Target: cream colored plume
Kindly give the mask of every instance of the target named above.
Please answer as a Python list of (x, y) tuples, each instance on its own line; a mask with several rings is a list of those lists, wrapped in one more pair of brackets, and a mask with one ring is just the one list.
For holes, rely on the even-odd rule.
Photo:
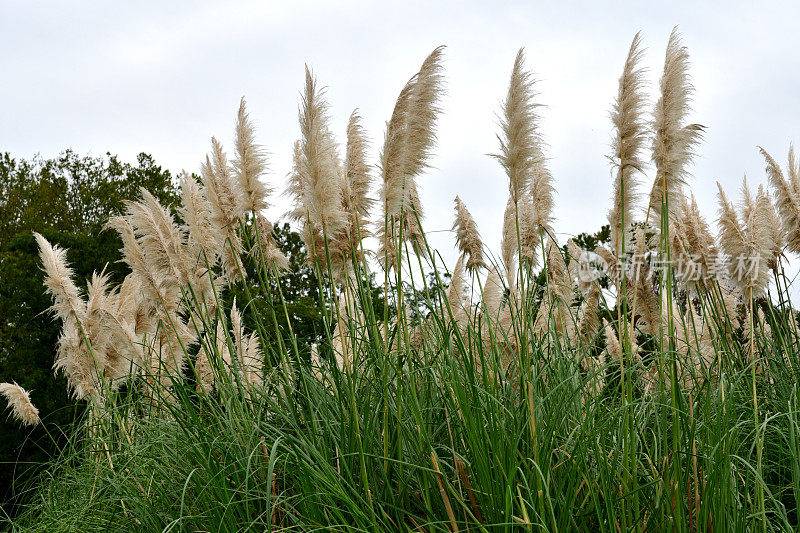
[(769, 196), (762, 185), (759, 186), (755, 202), (755, 208), (758, 212), (759, 218), (765, 221), (768, 235), (768, 239), (771, 245), (771, 252), (768, 258), (768, 264), (769, 268), (777, 272), (779, 259), (786, 242), (786, 234), (781, 224), (780, 218)]
[(232, 163), (239, 189), (239, 211), (244, 212), (250, 212), (256, 215), (269, 206), (267, 199), (272, 190), (260, 179), (266, 170), (266, 158), (262, 148), (256, 144), (255, 139), (254, 128), (247, 112), (244, 98), (242, 98), (238, 109), (235, 136), (235, 147), (237, 156)]
[(534, 201), (531, 197), (525, 196), (518, 201), (516, 205), (516, 211), (519, 227), (519, 248), (520, 260), (523, 260), (531, 268), (536, 268), (539, 264), (540, 253), (539, 250), (539, 245), (547, 235), (542, 233), (542, 229), (537, 222), (536, 211), (536, 207)]
[(460, 198), (456, 196), (454, 201), (455, 205), (456, 217), (452, 228), (456, 235), (456, 241), (459, 251), (467, 258), (466, 269), (474, 271), (485, 266), (483, 258), (483, 244), (476, 224), (472, 216)]
[(289, 268), (289, 260), (278, 247), (274, 237), (274, 230), (272, 224), (262, 215), (258, 215), (255, 220), (257, 232), (258, 240), (254, 245), (250, 252), (252, 255), (256, 256), (260, 253), (268, 266), (272, 266), (279, 271), (286, 270)]
[(613, 327), (605, 320), (603, 320), (603, 326), (606, 343), (605, 351), (607, 355), (607, 358), (614, 362), (621, 361), (623, 352), (621, 344)]
[(367, 144), (360, 118), (355, 110), (351, 115), (348, 124), (346, 150), (343, 172), (343, 182), (342, 207), (349, 220), (344, 229), (328, 237), (329, 256), (337, 278), (343, 283), (353, 271), (354, 263), (361, 263), (367, 253), (361, 241), (372, 235), (368, 223), (369, 213), (374, 201), (369, 195), (369, 191), (371, 179), (370, 168), (366, 161), (366, 152)]
[(501, 258), (505, 271), (508, 285), (512, 293), (516, 291), (516, 277), (517, 265), (516, 258), (519, 250), (518, 229), (518, 219), (516, 215), (516, 206), (511, 195), (509, 197), (504, 214), (502, 231), (501, 252)]
[(211, 205), (206, 196), (206, 189), (195, 178), (184, 171), (181, 177), (181, 205), (178, 210), (185, 225), (185, 231), (188, 236), (187, 243), (192, 264), (200, 268), (213, 267), (216, 263), (223, 244), (219, 239), (221, 233), (212, 227), (211, 216)]
[(657, 227), (661, 217), (662, 203), (666, 194), (666, 201), (669, 205), (669, 214), (671, 219), (680, 207), (683, 186), (689, 174), (687, 168), (694, 155), (694, 148), (701, 138), (703, 127), (697, 124), (685, 124), (686, 116), (690, 110), (691, 97), (693, 90), (688, 74), (689, 58), (687, 50), (682, 44), (676, 27), (671, 33), (667, 48), (664, 69), (660, 82), (660, 96), (654, 111), (654, 134), (652, 159), (656, 167), (656, 175), (650, 195), (650, 209), (652, 217), (647, 222), (654, 221)]
[(602, 261), (602, 270), (613, 284), (619, 289), (622, 278), (622, 270), (620, 267), (620, 262), (616, 255), (611, 250), (599, 244), (594, 251)]
[(534, 101), (533, 79), (531, 73), (525, 69), (524, 49), (520, 49), (515, 60), (506, 98), (503, 104), (503, 112), (501, 120), (500, 153), (495, 155), (508, 176), (511, 202), (515, 204), (528, 193), (536, 164), (541, 156), (539, 148), (538, 118)]
[(793, 147), (790, 146), (788, 168), (789, 175), (788, 180), (777, 163), (763, 148), (759, 148), (767, 163), (766, 170), (770, 185), (773, 189), (778, 213), (782, 224), (782, 228), (788, 249), (795, 253), (800, 253), (800, 169), (796, 165)]
[(652, 274), (649, 263), (645, 262), (634, 273), (636, 277), (626, 279), (626, 295), (629, 306), (633, 309), (635, 301), (635, 315), (634, 319), (637, 327), (653, 336), (658, 336), (661, 326), (660, 304), (658, 295), (653, 291)]
[(742, 291), (746, 298), (760, 296), (768, 285), (768, 262), (773, 252), (774, 245), (771, 238), (771, 230), (767, 227), (768, 217), (763, 208), (755, 207), (749, 211), (746, 219), (740, 221), (734, 207), (728, 200), (720, 184), (718, 182), (720, 207), (719, 214), (720, 233), (719, 238), (721, 247), (727, 257), (728, 269), (731, 281)]
[(679, 370), (682, 375), (682, 385), (684, 389), (695, 390), (700, 387), (708, 378), (717, 375), (717, 368), (715, 364), (716, 354), (713, 338), (705, 317), (701, 317), (696, 313), (693, 305), (689, 304), (687, 311), (680, 321), (678, 319), (676, 346)]
[(151, 304), (156, 303), (168, 311), (174, 311), (178, 309), (181, 296), (180, 288), (173, 275), (165, 278), (162, 266), (155, 268), (152, 260), (146, 258), (145, 251), (137, 237), (131, 223), (127, 217), (117, 216), (110, 219), (106, 226), (116, 230), (119, 234), (123, 244), (122, 252), (124, 260), (138, 277), (138, 285), (144, 296)]
[(119, 233), (123, 243), (123, 258), (139, 279), (140, 295), (134, 313), (136, 325), (135, 332), (148, 340), (139, 363), (144, 370), (147, 383), (151, 387), (158, 383), (165, 390), (171, 387), (173, 378), (180, 376), (184, 364), (187, 347), (196, 341), (196, 333), (187, 323), (188, 318), (180, 315), (183, 300), (182, 281), (196, 282), (196, 271), (188, 272), (182, 241), (181, 230), (175, 226), (173, 218), (154, 199), (143, 193), (143, 200), (138, 203), (129, 203), (127, 216), (113, 217), (107, 225)]
[(496, 322), (498, 318), (501, 308), (505, 290), (500, 275), (495, 267), (490, 267), (487, 277), (485, 281), (482, 295), (484, 308), (483, 311), (488, 314), (490, 320)]
[(579, 293), (586, 295), (596, 283), (595, 276), (589, 261), (587, 253), (577, 245), (573, 239), (569, 239), (567, 243), (567, 250), (569, 258), (568, 270), (575, 287)]
[(301, 134), (301, 141), (296, 147), (294, 174), (288, 192), (294, 197), (295, 205), (292, 215), (294, 219), (310, 225), (313, 232), (323, 232), (331, 236), (347, 225), (347, 216), (343, 209), (343, 182), (335, 142), (328, 126), (328, 104), (324, 97), (324, 91), (318, 88), (315, 79), (306, 66), (305, 92), (302, 98), (299, 119)]
[(146, 189), (140, 188), (141, 200), (137, 202), (127, 202), (127, 217), (138, 239), (146, 261), (151, 265), (152, 270), (157, 271), (160, 275), (168, 278), (172, 275), (178, 283), (186, 285), (191, 281), (190, 274), (190, 265), (187, 259), (184, 243), (186, 238), (185, 232), (176, 223), (171, 213), (159, 203), (157, 199)]
[(555, 189), (553, 185), (553, 179), (551, 174), (545, 163), (546, 163), (541, 145), (537, 145), (537, 151), (536, 161), (533, 167), (533, 174), (531, 184), (530, 196), (532, 200), (534, 228), (546, 234), (552, 234), (552, 226), (554, 219), (552, 212), (553, 210)]
[(380, 168), (382, 180), (380, 195), (383, 211), (383, 218), (377, 221), (377, 231), (380, 241), (378, 256), (388, 269), (397, 265), (399, 251), (394, 241), (400, 238), (401, 230), (404, 241), (411, 242), (418, 254), (425, 254), (423, 243), (424, 236), (418, 222), (424, 217), (417, 189), (416, 179), (427, 167), (436, 138), (435, 127), (439, 111), (438, 102), (442, 88), (441, 63), (443, 47), (437, 47), (426, 59), (417, 73), (407, 82), (397, 99), (393, 113), (387, 125), (384, 143), (380, 156)]
[(201, 167), (201, 174), (207, 198), (211, 206), (211, 218), (212, 228), (218, 232), (217, 241), (221, 243), (221, 255), (224, 274), (229, 281), (236, 281), (244, 278), (244, 271), (239, 266), (239, 258), (242, 252), (242, 245), (238, 230), (239, 223), (245, 214), (241, 211), (242, 202), (239, 193), (239, 188), (234, 181), (222, 146), (216, 139), (212, 138), (211, 159), (207, 156), (205, 162)]
[(592, 283), (578, 311), (578, 318), (576, 331), (574, 337), (574, 344), (579, 347), (585, 348), (584, 353), (588, 352), (600, 327), (599, 305), (600, 297), (600, 286), (596, 283)]
[(614, 105), (611, 116), (615, 131), (612, 146), (611, 160), (615, 170), (613, 205), (608, 214), (608, 219), (611, 232), (611, 247), (619, 257), (629, 246), (629, 230), (633, 221), (633, 210), (639, 196), (637, 173), (643, 172), (644, 162), (641, 158), (641, 151), (647, 138), (647, 122), (643, 115), (643, 107), (645, 102), (644, 87), (644, 69), (638, 66), (642, 58), (641, 38), (638, 32), (632, 42), (619, 83), (618, 93)]
[[(503, 115), (501, 119), (500, 153), (495, 155), (508, 176), (511, 200), (515, 207), (514, 214), (520, 221), (520, 234), (525, 225), (530, 236), (537, 236), (526, 240), (521, 234), (523, 256), (536, 265), (535, 245), (541, 240), (538, 236), (541, 230), (547, 231), (551, 230), (552, 220), (553, 194), (552, 177), (546, 166), (543, 150), (543, 142), (538, 130), (538, 117), (535, 111), (537, 105), (533, 101), (533, 81), (530, 73), (524, 69), (524, 52), (521, 48), (517, 55), (512, 73), (507, 96), (503, 106)], [(522, 223), (523, 217), (527, 221)]]
[[(234, 347), (236, 352), (236, 360), (239, 374), (246, 385), (258, 385), (263, 383), (263, 375), (265, 358), (256, 333), (246, 334), (244, 328), (242, 315), (236, 303), (235, 297), (230, 312), (231, 327), (233, 334), (232, 338)], [(227, 363), (231, 363), (228, 359)]]
[(570, 276), (560, 248), (552, 238), (548, 238), (546, 252), (547, 256), (546, 273), (548, 282), (544, 296), (540, 305), (534, 325), (534, 331), (538, 333), (547, 332), (550, 328), (561, 334), (567, 334), (575, 324), (570, 312), (570, 306), (574, 297)]
[(87, 300), (86, 317), (82, 325), (86, 336), (91, 342), (93, 354), (89, 356), (93, 361), (102, 362), (102, 370), (105, 384), (113, 390), (120, 386), (123, 379), (128, 377), (132, 368), (140, 363), (142, 359), (141, 340), (135, 335), (129, 322), (131, 317), (120, 315), (115, 300), (115, 293), (111, 292), (109, 276), (104, 273), (99, 274), (95, 272), (87, 286)]
[(241, 356), (242, 367), (246, 383), (252, 386), (257, 386), (264, 383), (264, 374), (265, 356), (260, 344), (257, 334), (253, 332), (246, 336), (244, 343), (244, 351)]
[(40, 248), (40, 256), (45, 274), (44, 283), (54, 302), (51, 308), (62, 321), (62, 330), (58, 340), (56, 359), (54, 366), (55, 372), (63, 372), (67, 377), (68, 385), (79, 400), (97, 394), (105, 363), (102, 352), (92, 352), (86, 342), (87, 333), (84, 328), (87, 317), (87, 304), (80, 295), (77, 287), (71, 279), (73, 273), (66, 261), (66, 250), (52, 245), (40, 234), (34, 233)]
[(455, 325), (462, 330), (466, 327), (469, 316), (468, 307), (465, 298), (466, 283), (464, 265), (464, 256), (460, 256), (452, 273), (451, 281), (446, 293), (449, 307), (452, 314)]
[(40, 249), (40, 257), (45, 275), (44, 282), (48, 292), (52, 297), (54, 302), (51, 308), (60, 319), (65, 320), (71, 318), (80, 322), (85, 318), (85, 310), (86, 304), (79, 294), (79, 290), (72, 280), (73, 272), (66, 262), (66, 250), (56, 245), (51, 245), (40, 233), (33, 233)]
[(39, 411), (32, 403), (28, 392), (15, 383), (0, 383), (0, 395), (4, 396), (7, 400), (9, 409), (11, 409), (13, 417), (26, 426), (32, 426), (40, 424)]
[(348, 123), (346, 149), (344, 165), (344, 173), (349, 195), (345, 200), (350, 212), (357, 217), (357, 226), (362, 238), (369, 235), (366, 223), (375, 200), (369, 197), (369, 191), (372, 178), (370, 167), (367, 163), (366, 154), (368, 144), (358, 111), (354, 110), (351, 114)]
[(673, 271), (678, 281), (688, 288), (694, 290), (699, 283), (708, 286), (711, 271), (714, 266), (718, 253), (716, 243), (707, 223), (700, 213), (693, 194), (690, 201), (686, 200), (682, 202), (681, 208), (674, 221), (670, 233), (672, 242), (671, 257), (673, 264)]

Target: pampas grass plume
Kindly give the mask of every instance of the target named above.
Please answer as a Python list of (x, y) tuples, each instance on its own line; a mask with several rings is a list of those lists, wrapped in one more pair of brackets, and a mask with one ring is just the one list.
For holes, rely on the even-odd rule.
[(2, 383), (0, 386), (0, 394), (6, 398), (13, 417), (26, 426), (32, 426), (40, 424), (39, 411), (32, 403), (28, 392), (15, 383)]
[(611, 233), (611, 247), (619, 257), (627, 244), (629, 227), (633, 221), (633, 208), (638, 198), (636, 174), (643, 171), (644, 164), (640, 153), (647, 136), (647, 124), (643, 114), (643, 106), (645, 102), (645, 96), (643, 92), (644, 80), (644, 69), (638, 66), (642, 57), (640, 33), (637, 33), (631, 44), (622, 74), (619, 80), (619, 88), (611, 116), (615, 131), (612, 147), (611, 159), (616, 171), (613, 190), (613, 206), (608, 216)]
[(456, 215), (452, 230), (456, 232), (456, 240), (459, 251), (467, 257), (466, 269), (474, 271), (481, 267), (485, 266), (483, 255), (483, 244), (476, 224), (472, 216), (458, 195), (454, 199)]

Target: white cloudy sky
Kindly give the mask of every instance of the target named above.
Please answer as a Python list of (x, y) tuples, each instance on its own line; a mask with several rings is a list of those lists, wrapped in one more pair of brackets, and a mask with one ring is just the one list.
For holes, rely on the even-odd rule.
[[(517, 48), (524, 46), (540, 92), (543, 131), (557, 188), (556, 230), (565, 234), (598, 230), (609, 206), (611, 178), (606, 158), (610, 138), (609, 111), (631, 37), (642, 29), (653, 92), (657, 83), (669, 30), (678, 24), (691, 54), (696, 95), (692, 120), (708, 127), (690, 186), (708, 217), (716, 217), (715, 180), (721, 181), (733, 194), (745, 172), (753, 184), (763, 181), (763, 164), (755, 147), (761, 144), (784, 162), (789, 143), (798, 135), (800, 71), (800, 5), (762, 2), (758, 7), (730, 2), (583, 2), (281, 2), (35, 2), (0, 0), (0, 150), (26, 157), (39, 153), (48, 158), (67, 148), (97, 155), (110, 151), (132, 161), (138, 152), (148, 152), (169, 169), (196, 171), (213, 135), (230, 144), (238, 98), (246, 96), (261, 142), (271, 154), (271, 173), (266, 178), (279, 190), (290, 167), (290, 148), (298, 133), (296, 115), (305, 62), (325, 85), (332, 108), (332, 127), (343, 133), (350, 110), (359, 107), (377, 147), (398, 91), (435, 45), (447, 44), (445, 60), (448, 94), (444, 97), (435, 167), (420, 180), (429, 230), (444, 230), (451, 225), (453, 196), (459, 194), (474, 214), (488, 244), (498, 241), (507, 188), (500, 166), (485, 154), (496, 151), (497, 114)], [(453, 258), (451, 234), (434, 233), (433, 243)], [(268, 215), (277, 220), (288, 204), (281, 198)]]

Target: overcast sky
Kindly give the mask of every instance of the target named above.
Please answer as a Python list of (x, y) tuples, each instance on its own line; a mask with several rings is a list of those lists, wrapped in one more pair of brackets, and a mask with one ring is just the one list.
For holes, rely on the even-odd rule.
[[(556, 181), (556, 230), (563, 235), (596, 231), (603, 223), (610, 203), (611, 179), (607, 156), (611, 133), (609, 112), (630, 41), (637, 31), (642, 30), (653, 102), (670, 29), (678, 24), (690, 53), (696, 95), (691, 119), (708, 127), (694, 167), (691, 188), (708, 218), (716, 219), (715, 181), (720, 180), (735, 198), (744, 172), (753, 186), (764, 180), (764, 164), (755, 147), (761, 144), (783, 163), (790, 141), (797, 140), (800, 111), (800, 6), (795, 3), (760, 3), (758, 7), (736, 3), (664, 2), (541, 2), (242, 2), (37, 2), (0, 0), (0, 150), (24, 157), (39, 153), (48, 158), (67, 148), (99, 156), (108, 151), (132, 162), (138, 152), (148, 152), (167, 169), (197, 171), (213, 134), (230, 147), (238, 99), (244, 95), (257, 126), (258, 141), (270, 152), (269, 182), (280, 192), (290, 167), (292, 142), (298, 137), (297, 110), (306, 62), (327, 89), (333, 130), (343, 135), (349, 113), (359, 107), (373, 144), (373, 162), (398, 91), (432, 49), (444, 43), (447, 87), (433, 168), (419, 180), (428, 230), (446, 230), (452, 224), (452, 199), (458, 193), (476, 217), (487, 244), (496, 251), (508, 183), (499, 165), (486, 154), (497, 151), (497, 115), (517, 49), (525, 46), (528, 65), (535, 74), (550, 167)], [(451, 233), (432, 233), (433, 242), (449, 260), (455, 257)], [(276, 198), (269, 218), (277, 220), (289, 204), (286, 198)]]

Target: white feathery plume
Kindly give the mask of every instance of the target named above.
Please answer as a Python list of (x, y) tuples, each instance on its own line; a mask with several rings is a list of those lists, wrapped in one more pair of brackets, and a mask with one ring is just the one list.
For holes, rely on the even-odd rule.
[(468, 311), (465, 300), (465, 287), (466, 283), (464, 265), (464, 255), (459, 257), (452, 273), (451, 281), (446, 293), (448, 302), (453, 318), (454, 324), (460, 329), (464, 328), (468, 319)]
[[(128, 337), (130, 333), (126, 329), (126, 324), (122, 323), (115, 315), (113, 296), (109, 293), (110, 287), (109, 276), (103, 272), (99, 275), (95, 272), (87, 286), (87, 304), (86, 317), (83, 325), (86, 336), (91, 340), (94, 361), (101, 366), (106, 382), (113, 390), (121, 385), (121, 380), (129, 374), (132, 363), (138, 363), (138, 352), (130, 345)], [(138, 342), (134, 334), (133, 339)]]
[(542, 229), (537, 222), (535, 201), (531, 197), (525, 196), (518, 201), (516, 207), (516, 211), (519, 227), (519, 249), (520, 259), (524, 261), (530, 268), (535, 268), (539, 265), (540, 252), (538, 251), (540, 242), (544, 236), (541, 232)]
[[(524, 50), (520, 48), (515, 61), (501, 120), (500, 153), (495, 155), (508, 176), (511, 200), (515, 207), (513, 216), (519, 220), (522, 255), (535, 267), (537, 263), (535, 248), (540, 242), (540, 231), (550, 231), (552, 223), (553, 189), (551, 175), (545, 164), (542, 140), (538, 131), (538, 117), (535, 111), (533, 81), (530, 73), (524, 69)], [(522, 235), (524, 228), (528, 238)]]
[(179, 208), (179, 212), (185, 224), (190, 257), (196, 265), (205, 268), (207, 262), (212, 268), (216, 263), (223, 243), (219, 241), (220, 232), (212, 227), (211, 218), (211, 205), (206, 197), (206, 189), (195, 178), (184, 171), (181, 177), (181, 194), (182, 204)]
[(260, 252), (263, 256), (263, 258), (267, 265), (275, 267), (278, 271), (287, 270), (289, 267), (289, 260), (278, 247), (274, 237), (274, 229), (271, 223), (262, 215), (258, 215), (255, 220), (258, 234), (258, 241), (253, 247), (251, 254), (256, 255)]
[(642, 57), (640, 33), (637, 33), (632, 41), (622, 74), (619, 80), (619, 88), (611, 116), (615, 131), (612, 147), (611, 161), (616, 170), (613, 204), (608, 216), (611, 233), (611, 246), (618, 257), (627, 246), (629, 239), (629, 229), (633, 221), (633, 209), (639, 196), (637, 174), (643, 171), (644, 164), (640, 153), (647, 136), (647, 123), (643, 116), (643, 106), (645, 102), (645, 96), (643, 92), (644, 80), (644, 69), (638, 66)]
[(551, 174), (545, 163), (545, 159), (540, 141), (536, 146), (536, 157), (532, 175), (530, 196), (532, 200), (534, 228), (546, 234), (552, 234), (552, 226), (554, 219), (552, 212), (553, 210), (555, 189), (553, 185), (553, 179)]
[(516, 289), (516, 272), (517, 266), (516, 259), (519, 248), (516, 207), (512, 196), (509, 196), (504, 214), (501, 245), (501, 258), (505, 270), (508, 286), (513, 294)]
[(524, 49), (520, 49), (515, 60), (506, 98), (503, 104), (503, 115), (501, 119), (500, 153), (495, 155), (508, 176), (512, 204), (516, 204), (529, 189), (533, 175), (533, 168), (540, 154), (537, 150), (538, 140), (538, 118), (535, 109), (538, 105), (533, 102), (534, 92), (533, 87), (534, 81), (530, 72), (525, 70), (524, 57)]
[(380, 167), (382, 182), (380, 194), (383, 210), (383, 218), (376, 223), (380, 240), (378, 256), (386, 268), (397, 267), (398, 255), (394, 241), (400, 237), (401, 228), (404, 241), (411, 242), (418, 254), (425, 254), (425, 249), (422, 243), (424, 236), (418, 222), (424, 218), (415, 180), (427, 167), (436, 138), (435, 127), (439, 112), (438, 101), (442, 89), (441, 62), (443, 47), (437, 47), (425, 60), (420, 69), (405, 85), (396, 102), (392, 116), (387, 125), (384, 143), (380, 156)]
[(782, 226), (780, 218), (769, 196), (764, 189), (763, 185), (759, 185), (758, 192), (756, 196), (756, 209), (760, 210), (762, 219), (765, 220), (772, 249), (768, 261), (769, 268), (777, 272), (779, 258), (786, 243), (786, 234)]
[(774, 193), (777, 210), (781, 220), (787, 248), (794, 253), (800, 253), (800, 170), (796, 167), (793, 146), (789, 149), (788, 180), (778, 164), (762, 147), (759, 148), (767, 163), (766, 171), (769, 181)]
[(123, 244), (122, 252), (124, 262), (128, 264), (132, 270), (139, 278), (139, 285), (149, 303), (154, 306), (162, 306), (168, 311), (177, 310), (181, 296), (179, 287), (174, 278), (169, 280), (165, 277), (162, 269), (153, 269), (153, 262), (145, 258), (145, 251), (137, 238), (133, 227), (127, 217), (117, 216), (110, 219), (106, 226), (116, 230), (119, 234)]
[(719, 212), (720, 244), (727, 257), (728, 268), (731, 280), (742, 292), (746, 298), (760, 296), (769, 282), (768, 271), (768, 261), (773, 249), (767, 217), (762, 209), (753, 208), (746, 220), (740, 222), (734, 207), (728, 200), (718, 182), (720, 208)]
[(605, 320), (603, 320), (603, 325), (606, 343), (605, 351), (607, 355), (606, 359), (612, 361), (621, 361), (623, 352), (621, 344), (615, 331), (611, 325)]
[(697, 278), (705, 283), (709, 280), (710, 271), (718, 254), (716, 243), (707, 222), (700, 213), (693, 194), (689, 201), (684, 202), (682, 211), (678, 217), (681, 229), (680, 234), (687, 252), (699, 269)]
[(328, 105), (324, 97), (324, 90), (318, 89), (316, 81), (306, 66), (306, 82), (299, 115), (301, 139), (297, 156), (302, 163), (295, 171), (298, 175), (295, 183), (300, 185), (300, 190), (290, 189), (295, 198), (294, 218), (308, 223), (331, 236), (344, 227), (348, 221), (343, 208), (343, 184), (334, 140), (328, 126)]
[(567, 333), (570, 327), (574, 324), (570, 312), (570, 308), (573, 298), (572, 284), (567, 267), (560, 249), (554, 240), (548, 236), (546, 252), (546, 273), (548, 281), (547, 289), (540, 305), (534, 325), (534, 332), (546, 332), (551, 324), (555, 330), (561, 333)]
[(29, 392), (24, 389), (15, 383), (0, 383), (0, 395), (5, 397), (12, 412), (11, 415), (25, 426), (32, 426), (40, 424), (39, 411), (32, 403), (30, 399)]
[(324, 97), (324, 90), (319, 89), (310, 71), (306, 67), (306, 83), (299, 113), (301, 140), (294, 145), (294, 167), (291, 173), (287, 193), (294, 198), (294, 208), (288, 215), (301, 223), (301, 235), (308, 250), (308, 262), (325, 267), (330, 256), (335, 277), (340, 278), (346, 271), (346, 251), (350, 250), (349, 232), (351, 219), (345, 208), (346, 181), (340, 165), (335, 142), (328, 126), (328, 105)]
[(45, 274), (45, 285), (54, 302), (51, 308), (62, 321), (62, 331), (58, 341), (57, 355), (54, 367), (56, 372), (62, 372), (67, 376), (69, 386), (75, 396), (80, 399), (96, 394), (103, 369), (104, 361), (100, 360), (102, 353), (92, 353), (85, 341), (86, 303), (80, 295), (77, 287), (71, 279), (73, 273), (66, 261), (66, 250), (52, 245), (39, 233), (34, 234), (40, 249), (40, 256)]
[[(357, 217), (358, 229), (361, 233), (362, 238), (368, 236), (368, 229), (366, 223), (375, 200), (369, 197), (369, 190), (372, 179), (371, 170), (366, 161), (366, 153), (368, 144), (358, 111), (354, 110), (350, 116), (347, 128), (347, 137), (344, 170), (345, 179), (348, 186), (349, 196), (346, 200), (350, 207), (349, 211)], [(357, 224), (353, 224), (354, 229)]]
[(40, 256), (45, 277), (44, 282), (48, 292), (52, 297), (54, 302), (51, 308), (60, 319), (66, 320), (70, 317), (80, 322), (85, 318), (85, 312), (86, 304), (79, 294), (79, 290), (72, 280), (73, 270), (67, 265), (66, 250), (57, 245), (53, 246), (40, 233), (33, 233), (40, 249)]
[(502, 304), (504, 292), (505, 292), (500, 275), (495, 267), (490, 267), (484, 286), (482, 295), (484, 307), (484, 311), (488, 314), (490, 320), (496, 322), (498, 319)]
[(622, 279), (622, 274), (619, 260), (615, 254), (611, 250), (601, 245), (595, 247), (594, 253), (598, 255), (602, 262), (601, 267), (602, 271), (606, 274), (612, 283), (619, 288)]
[(205, 162), (201, 167), (201, 175), (206, 192), (206, 196), (211, 206), (211, 218), (212, 228), (219, 232), (217, 239), (222, 244), (221, 249), (222, 264), (226, 278), (231, 281), (241, 280), (245, 273), (239, 267), (239, 257), (242, 251), (242, 243), (237, 230), (239, 222), (244, 214), (241, 210), (242, 203), (239, 198), (238, 188), (231, 175), (226, 156), (220, 143), (212, 137), (211, 159), (207, 156)]
[(235, 147), (237, 156), (232, 163), (234, 172), (239, 189), (238, 199), (240, 203), (239, 208), (241, 212), (250, 212), (257, 215), (269, 206), (267, 199), (272, 190), (260, 179), (266, 170), (267, 165), (265, 156), (262, 148), (256, 144), (254, 128), (246, 109), (245, 99), (242, 97), (238, 111), (235, 136)]
[(670, 35), (665, 58), (664, 70), (660, 82), (660, 90), (661, 94), (654, 111), (654, 134), (652, 159), (656, 167), (656, 175), (650, 195), (650, 210), (654, 216), (652, 220), (659, 221), (661, 217), (662, 203), (665, 197), (669, 205), (669, 214), (671, 219), (679, 207), (682, 189), (688, 175), (687, 167), (694, 155), (694, 148), (701, 138), (703, 127), (697, 124), (684, 125), (686, 115), (690, 110), (691, 97), (693, 90), (688, 74), (689, 60), (687, 49), (681, 43), (676, 27)]
[(254, 333), (250, 333), (244, 340), (244, 351), (242, 355), (242, 366), (244, 373), (245, 380), (250, 386), (263, 384), (263, 374), (265, 359), (265, 355), (261, 348), (258, 336)]
[(456, 217), (452, 228), (456, 233), (456, 238), (457, 246), (460, 252), (467, 257), (466, 269), (474, 271), (485, 266), (483, 258), (483, 244), (476, 224), (472, 216), (460, 198), (456, 196), (454, 201), (455, 203)]
[(184, 231), (176, 224), (173, 216), (150, 192), (141, 187), (140, 192), (142, 199), (137, 202), (127, 202), (127, 216), (142, 249), (144, 256), (152, 271), (157, 272), (166, 278), (174, 277), (177, 282), (185, 285), (190, 282), (189, 270), (184, 243), (186, 236)]

